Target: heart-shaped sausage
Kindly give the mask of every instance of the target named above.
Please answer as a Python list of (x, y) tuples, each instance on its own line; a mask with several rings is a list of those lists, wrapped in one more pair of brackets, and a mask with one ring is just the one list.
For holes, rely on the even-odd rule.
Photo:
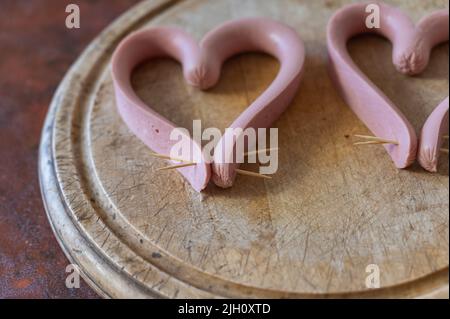
[[(123, 40), (114, 53), (112, 60), (112, 73), (119, 113), (131, 131), (154, 151), (169, 156), (171, 148), (176, 142), (170, 139), (170, 133), (175, 129), (175, 125), (147, 106), (136, 94), (132, 87), (130, 80), (133, 69), (139, 64), (146, 60), (158, 57), (171, 57), (182, 63), (184, 76), (188, 83), (201, 89), (207, 89), (215, 85), (219, 79), (222, 65), (228, 59), (236, 54), (253, 51), (260, 51), (276, 57), (280, 63), (280, 69), (278, 75), (264, 93), (259, 97), (231, 124), (230, 128), (265, 128), (270, 126), (281, 114), (289, 104), (298, 89), (305, 58), (304, 44), (293, 29), (272, 20), (261, 18), (248, 18), (240, 20), (228, 22), (209, 32), (198, 45), (185, 31), (173, 28), (151, 28), (133, 33)], [(216, 162), (216, 153), (212, 166), (206, 162), (201, 146), (189, 137), (185, 139), (194, 152), (193, 157), (198, 164), (194, 166), (181, 168), (179, 170), (197, 192), (203, 190), (210, 180), (212, 170), (213, 180), (219, 187), (231, 187), (235, 177), (235, 170), (238, 164), (225, 164)], [(224, 152), (220, 154), (226, 158), (234, 157), (235, 145), (224, 143), (226, 133), (216, 146)]]
[(427, 121), (422, 131), (420, 149), (417, 153), (418, 143), (416, 134), (412, 126), (402, 113), (359, 69), (353, 61), (349, 54), (346, 46), (349, 39), (357, 35), (367, 33), (374, 33), (384, 36), (393, 43), (393, 62), (399, 72), (411, 75), (421, 73), (428, 64), (431, 51), (438, 44), (448, 41), (449, 35), (449, 14), (447, 10), (442, 10), (435, 12), (424, 18), (415, 26), (412, 20), (398, 9), (379, 2), (375, 2), (380, 9), (380, 28), (367, 28), (366, 21), (368, 15), (366, 9), (370, 3), (359, 3), (346, 6), (333, 15), (328, 25), (327, 36), (331, 75), (346, 102), (356, 114), (377, 137), (390, 140), (398, 141), (398, 145), (391, 144), (384, 146), (398, 168), (404, 168), (413, 163), (418, 155), (421, 165), (426, 169), (435, 171), (438, 159), (439, 146), (442, 142), (442, 134), (448, 130), (448, 98), (439, 105)]

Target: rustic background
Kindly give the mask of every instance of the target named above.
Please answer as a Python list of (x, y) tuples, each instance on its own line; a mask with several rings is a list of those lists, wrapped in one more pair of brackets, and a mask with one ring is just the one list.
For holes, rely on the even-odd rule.
[[(87, 0), (65, 1), (57, 0), (23, 1), (1, 0), (0, 5), (0, 153), (2, 160), (0, 167), (0, 298), (20, 297), (25, 298), (95, 298), (96, 294), (85, 285), (80, 289), (70, 290), (65, 288), (65, 268), (68, 263), (53, 236), (42, 206), (37, 177), (37, 153), (42, 125), (47, 109), (56, 87), (71, 64), (87, 44), (113, 19), (138, 0)], [(80, 5), (82, 13), (81, 30), (66, 30), (64, 23), (66, 15), (64, 8), (70, 1)], [(321, 61), (314, 60), (309, 64), (310, 70)], [(401, 92), (403, 87), (393, 87), (389, 89)], [(351, 114), (346, 108), (343, 114)], [(336, 2), (326, 1), (329, 6)]]
[[(396, 170), (381, 147), (355, 148), (352, 144), (352, 134), (371, 134), (343, 102), (329, 78), (325, 33), (327, 23), (334, 12), (351, 0), (183, 0), (148, 0), (130, 11), (93, 42), (65, 79), (52, 104), (40, 150), (39, 172), (51, 222), (65, 251), (102, 295), (116, 298), (137, 297), (200, 298), (217, 297), (282, 297), (423, 296), (448, 291), (448, 162), (443, 160), (438, 174), (428, 174), (416, 165), (407, 170)], [(266, 16), (286, 23), (298, 31), (306, 44), (307, 62), (301, 88), (288, 109), (273, 125), (279, 128), (280, 166), (275, 178), (269, 182), (240, 176), (232, 189), (224, 190), (211, 185), (201, 194), (194, 192), (177, 172), (156, 172), (165, 162), (149, 155), (148, 148), (127, 129), (116, 110), (109, 66), (111, 55), (121, 38), (133, 30), (150, 26), (179, 26), (199, 39), (212, 28), (228, 20), (248, 16)], [(144, 102), (182, 127), (189, 127), (190, 120), (201, 118), (204, 126), (224, 128), (253, 101), (275, 76), (278, 64), (259, 54), (248, 54), (228, 61), (218, 84), (206, 92), (193, 89), (184, 82), (178, 63), (165, 60), (149, 61), (138, 68), (132, 77), (133, 87)], [(370, 37), (362, 37), (349, 43), (350, 53), (363, 71), (398, 105), (418, 130), (436, 105), (448, 94), (448, 44), (436, 49), (425, 73), (407, 80), (392, 67), (390, 42)], [(428, 12), (448, 6), (448, 0), (388, 0), (390, 4), (400, 7), (417, 20)], [(369, 263), (379, 265), (382, 290), (367, 290), (365, 283)]]
[[(94, 298), (98, 296), (83, 282), (81, 289), (66, 289), (65, 284), (65, 268), (68, 262), (54, 237), (45, 214), (40, 194), (37, 171), (38, 148), (42, 125), (51, 99), (58, 84), (72, 63), (91, 40), (108, 24), (139, 0), (103, 0), (99, 1), (81, 0), (74, 1), (50, 0), (31, 1), (27, 0), (0, 0), (0, 201), (0, 298)], [(65, 26), (65, 6), (70, 3), (77, 3), (81, 10), (81, 30), (68, 30)]]

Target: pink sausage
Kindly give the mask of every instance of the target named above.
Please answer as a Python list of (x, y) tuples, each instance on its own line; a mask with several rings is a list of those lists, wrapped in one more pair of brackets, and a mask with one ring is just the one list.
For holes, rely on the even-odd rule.
[[(218, 82), (222, 65), (228, 58), (240, 53), (252, 51), (261, 51), (274, 56), (280, 61), (281, 67), (278, 75), (266, 91), (243, 112), (230, 126), (244, 129), (248, 127), (261, 128), (270, 126), (288, 106), (298, 88), (305, 58), (304, 45), (295, 31), (279, 23), (264, 18), (249, 18), (226, 23), (207, 34), (199, 46), (189, 35), (181, 30), (170, 28), (152, 28), (133, 33), (120, 43), (112, 58), (112, 74), (119, 113), (131, 131), (152, 150), (160, 154), (169, 155), (171, 147), (177, 142), (170, 140), (170, 133), (176, 126), (150, 108), (137, 96), (130, 83), (131, 74), (135, 67), (146, 60), (158, 57), (171, 57), (182, 63), (184, 76), (189, 84), (205, 89), (212, 87)], [(178, 169), (197, 192), (205, 188), (211, 178), (211, 165), (206, 162), (200, 145), (198, 145), (189, 137), (187, 139), (194, 150), (194, 157), (199, 163), (195, 166)], [(236, 164), (213, 163), (212, 167), (213, 181), (220, 187), (231, 187), (234, 181)], [(223, 148), (223, 136), (217, 147), (222, 148), (225, 158), (234, 155), (234, 145)]]
[[(280, 61), (280, 69), (278, 75), (266, 90), (231, 124), (229, 128), (256, 128), (268, 128), (282, 114), (295, 95), (298, 89), (305, 59), (305, 52), (303, 43), (295, 31), (281, 24), (265, 19), (250, 19), (226, 23), (208, 34), (200, 44), (206, 56), (217, 57), (212, 59), (213, 64), (210, 69), (214, 71), (212, 76), (215, 81), (218, 77), (222, 62), (235, 55), (243, 52), (260, 51), (273, 56)], [(224, 142), (230, 137), (225, 134), (215, 148), (215, 159), (213, 165), (213, 181), (220, 187), (231, 187), (236, 174), (235, 170), (240, 164), (229, 164), (223, 163), (225, 159), (235, 155), (235, 146)]]
[(363, 74), (352, 60), (347, 49), (347, 42), (356, 35), (367, 33), (374, 33), (384, 36), (393, 43), (393, 62), (399, 72), (410, 75), (422, 72), (427, 66), (432, 48), (441, 42), (448, 41), (448, 10), (443, 10), (436, 12), (424, 19), (416, 26), (411, 19), (398, 9), (376, 1), (380, 8), (380, 28), (368, 29), (365, 23), (368, 15), (365, 10), (369, 3), (359, 3), (346, 6), (337, 12), (331, 19), (328, 25), (327, 36), (331, 75), (336, 85), (340, 90), (345, 101), (376, 137), (398, 141), (399, 145), (386, 144), (385, 148), (398, 168), (405, 168), (414, 162), (417, 155), (417, 137), (412, 125), (402, 113), (384, 93), (380, 90)]

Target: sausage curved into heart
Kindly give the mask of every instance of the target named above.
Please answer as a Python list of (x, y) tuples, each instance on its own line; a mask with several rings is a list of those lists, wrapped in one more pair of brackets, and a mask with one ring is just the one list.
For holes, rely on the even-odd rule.
[[(305, 59), (305, 52), (303, 42), (294, 30), (280, 23), (264, 18), (248, 18), (225, 23), (208, 33), (199, 44), (183, 31), (175, 28), (150, 28), (133, 33), (121, 42), (112, 57), (112, 72), (118, 109), (121, 116), (131, 131), (152, 150), (164, 155), (169, 155), (172, 146), (177, 142), (170, 139), (171, 132), (176, 128), (174, 124), (153, 110), (137, 96), (130, 82), (131, 74), (135, 67), (146, 60), (158, 57), (172, 57), (182, 64), (184, 77), (188, 83), (201, 89), (208, 89), (217, 83), (223, 63), (236, 54), (253, 51), (260, 51), (276, 57), (280, 63), (280, 69), (278, 75), (270, 85), (229, 127), (234, 128), (265, 128), (271, 125), (287, 107), (298, 89)], [(193, 150), (193, 157), (198, 165), (177, 169), (189, 182), (195, 190), (200, 191), (205, 188), (212, 174), (214, 183), (222, 187), (229, 187), (233, 184), (238, 164), (226, 163), (221, 160), (234, 156), (235, 144), (225, 143), (225, 134), (216, 146), (220, 150), (220, 161), (215, 151), (213, 164), (207, 162), (200, 145), (187, 136), (185, 140)]]
[[(398, 145), (384, 145), (387, 151), (398, 168), (405, 168), (414, 162), (418, 153), (418, 140), (414, 129), (406, 117), (387, 96), (382, 93), (359, 69), (353, 61), (348, 52), (346, 46), (349, 39), (357, 35), (367, 33), (374, 33), (384, 36), (393, 43), (393, 62), (399, 72), (410, 75), (421, 73), (428, 64), (431, 50), (438, 44), (448, 41), (449, 35), (449, 15), (448, 10), (439, 10), (422, 19), (416, 26), (410, 18), (398, 9), (377, 1), (380, 11), (380, 28), (367, 28), (366, 21), (368, 14), (366, 10), (369, 3), (359, 3), (346, 6), (337, 12), (331, 19), (328, 25), (327, 36), (331, 75), (346, 102), (359, 118), (376, 136), (384, 139), (397, 141)], [(426, 149), (419, 150), (422, 166), (426, 169), (433, 168), (437, 159), (436, 155), (429, 157), (423, 156), (432, 143), (435, 147), (441, 140), (438, 134), (427, 134), (430, 130), (443, 132), (444, 128), (441, 124), (445, 119), (442, 109), (446, 106), (448, 114), (448, 100), (442, 104), (423, 130), (422, 137), (426, 142), (419, 146)], [(430, 159), (434, 163), (425, 163), (425, 158)]]

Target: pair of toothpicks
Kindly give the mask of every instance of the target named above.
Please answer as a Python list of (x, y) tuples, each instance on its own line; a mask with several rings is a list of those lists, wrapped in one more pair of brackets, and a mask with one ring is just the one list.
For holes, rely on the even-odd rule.
[[(169, 160), (182, 163), (183, 164), (179, 164), (163, 167), (164, 168), (159, 168), (158, 171), (163, 171), (193, 166), (197, 165), (197, 163), (178, 158), (174, 158), (169, 156), (156, 153), (151, 153), (152, 156), (157, 158)], [(243, 175), (261, 178), (267, 179), (271, 179), (272, 177), (254, 172), (238, 169), (236, 169), (236, 173)], [(266, 150), (261, 150), (255, 152), (259, 153), (272, 150), (273, 149), (264, 149)], [(250, 152), (243, 155), (247, 156), (254, 153)]]
[[(398, 141), (389, 140), (373, 136), (361, 135), (353, 135), (356, 137), (364, 140), (366, 141), (358, 142), (354, 143), (354, 145), (382, 145), (386, 144), (399, 145)], [(442, 153), (449, 154), (449, 150), (444, 148), (439, 149)], [(447, 135), (442, 137), (445, 139), (448, 140), (449, 136)]]

